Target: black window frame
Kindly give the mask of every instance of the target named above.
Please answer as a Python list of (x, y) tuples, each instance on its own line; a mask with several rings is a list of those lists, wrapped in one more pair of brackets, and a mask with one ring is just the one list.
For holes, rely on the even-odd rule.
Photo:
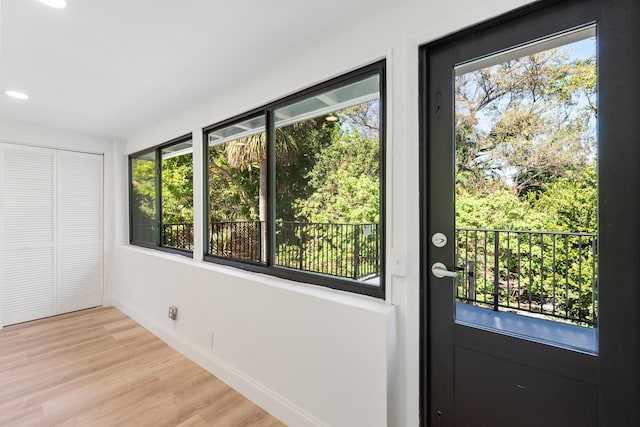
[[(162, 150), (171, 146), (186, 142), (191, 141), (193, 151), (193, 138), (191, 132), (150, 148), (145, 149), (128, 155), (128, 179), (129, 201), (129, 244), (137, 246), (158, 250), (193, 258), (193, 250), (177, 248), (163, 245), (162, 232), (163, 228), (162, 207)], [(158, 243), (154, 244), (148, 242), (138, 241), (134, 239), (133, 221), (133, 208), (134, 204), (133, 195), (133, 159), (150, 153), (154, 153), (155, 165), (155, 190), (156, 194), (155, 201), (157, 235), (155, 236)]]
[[(267, 130), (269, 125), (266, 120), (267, 112), (266, 108), (259, 108), (207, 127), (203, 129), (203, 190), (204, 194), (203, 213), (203, 242), (204, 260), (232, 266), (244, 268), (250, 271), (264, 272), (259, 270), (269, 264), (266, 259), (264, 262), (258, 262), (246, 259), (209, 253), (209, 232), (210, 228), (209, 213), (210, 200), (209, 193), (209, 149), (208, 134), (254, 118), (265, 117), (265, 133), (268, 140), (266, 146), (270, 145), (269, 138)], [(267, 227), (267, 242), (269, 242), (270, 227)], [(270, 211), (270, 199), (268, 196), (268, 204), (267, 209), (269, 215)], [(268, 165), (268, 179), (270, 179), (270, 165)], [(267, 249), (267, 258), (271, 252)], [(268, 217), (265, 223), (269, 224), (269, 216)]]
[[(383, 59), (354, 71), (326, 81), (233, 117), (206, 127), (202, 130), (203, 170), (203, 183), (204, 201), (203, 205), (204, 261), (235, 267), (252, 272), (261, 273), (281, 278), (369, 296), (381, 299), (385, 299), (386, 243), (386, 126), (387, 117), (386, 80), (386, 60)], [(379, 255), (380, 271), (379, 285), (367, 285), (360, 281), (316, 273), (275, 265), (276, 243), (275, 239), (276, 225), (275, 191), (276, 181), (275, 142), (275, 128), (274, 111), (280, 108), (312, 96), (375, 75), (379, 76), (380, 107), (379, 111), (380, 127), (379, 132), (380, 154), (380, 213), (379, 231), (380, 245)], [(263, 263), (217, 255), (208, 253), (209, 225), (209, 181), (208, 134), (219, 129), (262, 115), (265, 119), (265, 127), (267, 150), (267, 204), (266, 235), (267, 255)]]

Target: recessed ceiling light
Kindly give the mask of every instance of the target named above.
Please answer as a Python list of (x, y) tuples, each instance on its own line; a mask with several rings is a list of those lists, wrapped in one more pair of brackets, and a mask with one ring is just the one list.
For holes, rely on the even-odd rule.
[(6, 90), (5, 93), (7, 95), (14, 98), (18, 99), (25, 100), (29, 98), (29, 96), (24, 93), (16, 91), (10, 90)]
[(49, 6), (56, 8), (65, 8), (66, 6), (66, 0), (38, 0), (42, 3)]

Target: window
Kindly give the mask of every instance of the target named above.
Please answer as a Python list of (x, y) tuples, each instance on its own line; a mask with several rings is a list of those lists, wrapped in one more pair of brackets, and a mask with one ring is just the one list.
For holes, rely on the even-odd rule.
[(157, 176), (157, 172), (155, 152), (151, 151), (130, 157), (130, 175), (131, 181), (130, 190), (131, 204), (130, 213), (131, 217), (130, 232), (130, 238), (132, 242), (142, 243), (157, 246), (159, 243), (158, 225), (157, 195), (156, 186)]
[(267, 207), (266, 192), (267, 172), (265, 119), (262, 115), (219, 128), (208, 133), (208, 221), (209, 225), (208, 254), (261, 263), (267, 258), (265, 252)]
[(287, 278), (380, 297), (384, 296), (383, 279), (383, 209), (384, 61), (273, 103), (253, 112), (205, 129), (207, 190), (207, 260), (238, 266)]
[(193, 176), (192, 143), (190, 138), (185, 137), (130, 156), (130, 193), (131, 201), (130, 242), (144, 246), (159, 247), (174, 251), (189, 252), (193, 251)]

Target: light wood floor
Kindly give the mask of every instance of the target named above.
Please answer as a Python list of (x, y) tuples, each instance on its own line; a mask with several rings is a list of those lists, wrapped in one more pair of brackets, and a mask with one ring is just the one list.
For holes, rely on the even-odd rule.
[(277, 420), (203, 369), (191, 362), (114, 308), (99, 308), (12, 326), (0, 330), (0, 426), (190, 426), (285, 426)]

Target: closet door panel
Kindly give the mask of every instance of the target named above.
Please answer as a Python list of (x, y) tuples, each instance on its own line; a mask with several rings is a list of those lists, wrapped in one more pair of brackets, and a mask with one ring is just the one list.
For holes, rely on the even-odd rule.
[(102, 305), (102, 253), (100, 245), (68, 245), (59, 248), (59, 291), (60, 313), (68, 312)]
[(3, 323), (7, 325), (19, 323), (50, 316), (57, 314), (55, 303), (56, 297), (54, 278), (53, 248), (30, 248), (10, 251), (5, 255), (5, 272), (3, 279), (4, 285), (4, 310)]
[(12, 324), (56, 314), (57, 310), (55, 261), (56, 257), (55, 249), (56, 197), (55, 150), (6, 144), (0, 144), (2, 167), (0, 182), (0, 225), (2, 288), (0, 300), (2, 312), (0, 321), (5, 325)]
[(103, 276), (103, 240), (102, 231), (103, 187), (102, 156), (91, 154), (59, 151), (58, 156), (58, 258), (59, 308), (61, 313), (98, 306), (102, 304)]

